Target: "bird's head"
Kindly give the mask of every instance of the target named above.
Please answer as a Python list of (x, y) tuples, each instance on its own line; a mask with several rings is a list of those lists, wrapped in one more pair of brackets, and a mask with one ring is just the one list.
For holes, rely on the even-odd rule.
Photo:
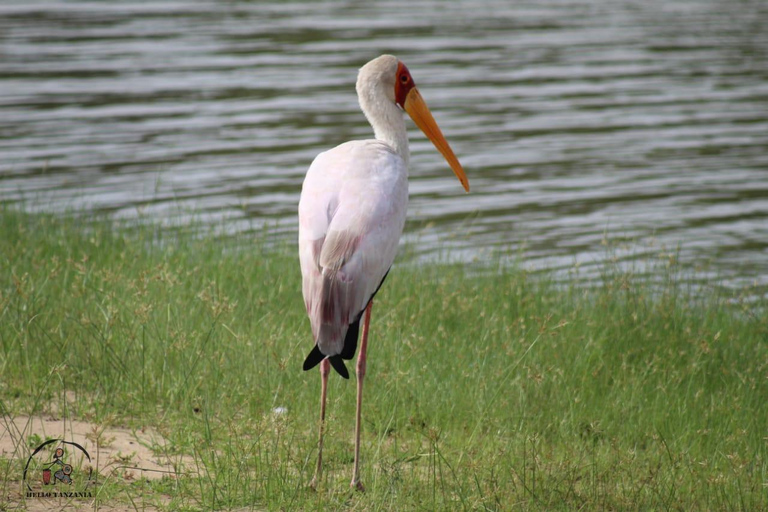
[(409, 70), (403, 62), (391, 55), (383, 55), (372, 60), (362, 67), (358, 76), (357, 87), (358, 95), (362, 97), (367, 94), (372, 101), (389, 101), (404, 110), (444, 157), (466, 191), (469, 192), (469, 184), (465, 172), (442, 133), (427, 105), (420, 93)]

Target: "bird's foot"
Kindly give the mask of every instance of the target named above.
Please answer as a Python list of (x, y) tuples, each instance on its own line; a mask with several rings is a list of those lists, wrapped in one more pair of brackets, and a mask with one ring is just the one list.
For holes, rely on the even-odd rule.
[(319, 484), (319, 480), (318, 475), (315, 475), (310, 482), (308, 486), (311, 490), (316, 491), (317, 491)]
[(365, 488), (362, 483), (359, 479), (353, 479), (350, 484), (350, 487), (355, 490), (361, 492), (365, 492)]

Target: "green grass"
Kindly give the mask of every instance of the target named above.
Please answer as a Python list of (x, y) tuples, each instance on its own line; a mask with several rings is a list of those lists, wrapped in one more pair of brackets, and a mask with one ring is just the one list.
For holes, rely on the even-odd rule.
[[(495, 265), (396, 265), (374, 306), (363, 417), (362, 476), (366, 493), (350, 492), (355, 384), (331, 375), (324, 479), (318, 492), (307, 489), (315, 464), (320, 379), (317, 371), (302, 373), (301, 363), (313, 344), (300, 293), (300, 276), (294, 247), (247, 238), (159, 234), (153, 227), (116, 227), (105, 222), (83, 223), (0, 208), (0, 405), (4, 423), (18, 414), (42, 414), (74, 392), (65, 414), (101, 425), (153, 426), (169, 439), (168, 451), (189, 456), (196, 462), (186, 475), (152, 482), (110, 481), (99, 486), (95, 504), (147, 505), (170, 509), (533, 510), (768, 510), (768, 320), (765, 300), (729, 300), (716, 286), (687, 287), (676, 265), (658, 264), (645, 278), (606, 265), (599, 287), (550, 283), (547, 277)], [(0, 458), (3, 498), (16, 489), (24, 461)], [(275, 416), (275, 407), (287, 407), (287, 413)]]

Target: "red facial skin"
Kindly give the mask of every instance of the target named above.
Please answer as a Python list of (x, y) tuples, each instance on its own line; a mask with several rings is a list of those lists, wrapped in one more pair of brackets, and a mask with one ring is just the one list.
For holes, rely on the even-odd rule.
[(407, 95), (415, 86), (414, 81), (407, 67), (402, 62), (398, 61), (398, 65), (395, 82), (395, 96), (396, 102), (400, 107), (404, 109), (404, 107)]

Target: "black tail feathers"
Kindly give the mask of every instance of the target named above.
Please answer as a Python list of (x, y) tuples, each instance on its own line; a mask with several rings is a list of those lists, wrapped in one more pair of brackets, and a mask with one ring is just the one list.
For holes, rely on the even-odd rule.
[(340, 355), (336, 355), (329, 358), (331, 365), (334, 369), (341, 377), (345, 379), (349, 379), (349, 374), (347, 369)]
[[(349, 374), (343, 360), (349, 360), (353, 359), (357, 348), (359, 333), (359, 325), (366, 308), (378, 291), (389, 273), (388, 269), (376, 290), (371, 296), (366, 306), (357, 316), (354, 322), (349, 325), (344, 341), (344, 345), (340, 354), (329, 357), (330, 364), (343, 378), (348, 379)], [(307, 371), (313, 368), (321, 362), (326, 356), (321, 353), (319, 348), (316, 344), (303, 363), (303, 370)]]
[[(315, 346), (304, 361), (303, 370), (307, 371), (313, 368), (321, 362), (326, 356), (322, 354), (317, 345)], [(337, 355), (329, 357), (330, 364), (339, 375), (345, 379), (349, 379), (349, 373), (342, 359), (343, 355)]]
[[(343, 361), (353, 359), (357, 348), (359, 333), (360, 314), (357, 319), (350, 325), (346, 334), (341, 354), (329, 357), (331, 366), (345, 379), (349, 379), (349, 374)], [(323, 360), (326, 356), (322, 354), (317, 343), (305, 360), (303, 366), (304, 371), (312, 369)]]
[(340, 355), (342, 359), (349, 360), (353, 359), (356, 351), (358, 342), (360, 317), (358, 317), (353, 323), (349, 325), (345, 338), (343, 347)]
[(313, 368), (322, 361), (325, 357), (320, 351), (318, 346), (316, 344), (305, 360), (303, 364), (303, 370), (307, 371)]

